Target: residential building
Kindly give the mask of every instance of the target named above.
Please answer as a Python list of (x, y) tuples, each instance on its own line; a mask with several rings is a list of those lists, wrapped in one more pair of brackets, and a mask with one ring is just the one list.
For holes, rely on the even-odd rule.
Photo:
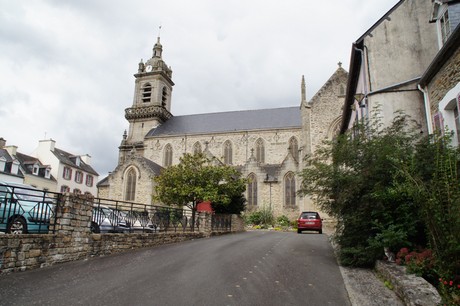
[(24, 176), (20, 170), (20, 162), (13, 156), (9, 153), (6, 147), (6, 140), (0, 137), (0, 181), (6, 182), (19, 183), (24, 183)]
[(432, 21), (436, 22), (438, 30), (438, 38), (441, 48), (423, 75), (419, 83), (424, 95), (425, 106), (429, 132), (432, 133), (437, 129), (443, 132), (445, 128), (453, 132), (452, 143), (455, 147), (460, 144), (460, 118), (459, 114), (460, 106), (460, 12), (460, 1), (435, 1), (433, 5), (433, 17)]
[(329, 79), (309, 102), (306, 98), (306, 83), (303, 76), (300, 87), (301, 99), (300, 103), (293, 101), (280, 101), (280, 107), (272, 109), (245, 110), (176, 116), (171, 113), (173, 83), (171, 67), (167, 66), (162, 57), (163, 47), (158, 39), (153, 49), (153, 55), (148, 61), (139, 63), (135, 79), (135, 92), (132, 106), (125, 110), (125, 117), (129, 123), (129, 130), (124, 132), (119, 151), (118, 166), (98, 184), (98, 197), (155, 204), (152, 198), (154, 190), (153, 177), (159, 174), (162, 168), (177, 164), (184, 153), (202, 152), (216, 162), (236, 167), (248, 181), (246, 196), (248, 209), (253, 210), (265, 207), (273, 210), (276, 215), (285, 215), (293, 218), (298, 216), (300, 211), (318, 209), (309, 197), (299, 197), (296, 193), (301, 183), (298, 173), (303, 167), (303, 157), (307, 154), (311, 154), (323, 140), (330, 139), (338, 132), (341, 119), (341, 107), (344, 101), (347, 73), (340, 65)]
[(402, 111), (418, 123), (421, 132), (426, 133), (428, 129), (423, 94), (418, 88), (418, 82), (438, 51), (437, 29), (436, 24), (429, 22), (433, 7), (432, 1), (422, 0), (401, 0), (385, 14), (356, 41), (352, 45), (349, 74), (342, 122), (340, 132), (343, 133), (352, 127), (355, 122), (363, 118), (380, 118), (385, 127), (392, 122), (397, 111)]
[(55, 147), (55, 141), (51, 139), (47, 140), (40, 140), (38, 146), (32, 154), (34, 156), (51, 167), (51, 174), (57, 181), (57, 192), (71, 192), (79, 194), (90, 194), (96, 197), (97, 193), (97, 189), (96, 184), (98, 180), (98, 174), (90, 165), (91, 157), (88, 155), (78, 155), (69, 153)]
[[(0, 181), (15, 183), (23, 183), (42, 190), (56, 191), (57, 182), (51, 174), (51, 167), (48, 165), (43, 165), (40, 160), (34, 157), (18, 152), (18, 147), (14, 145), (6, 146), (6, 140), (0, 137), (0, 169), (6, 169), (7, 173), (0, 173)], [(2, 160), (8, 161), (4, 164), (2, 164)]]

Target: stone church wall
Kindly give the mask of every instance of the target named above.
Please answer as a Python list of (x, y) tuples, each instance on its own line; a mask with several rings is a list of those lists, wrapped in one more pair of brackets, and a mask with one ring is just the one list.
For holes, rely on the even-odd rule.
[[(185, 153), (193, 153), (193, 147), (196, 142), (200, 142), (203, 151), (206, 149), (206, 142), (210, 153), (221, 161), (223, 161), (223, 144), (228, 140), (232, 143), (233, 157), (233, 165), (242, 167), (242, 176), (246, 178), (250, 173), (254, 173), (257, 177), (258, 185), (258, 208), (271, 206), (277, 216), (284, 214), (295, 218), (303, 208), (302, 199), (298, 198), (297, 201), (298, 205), (293, 209), (288, 209), (284, 207), (284, 176), (289, 172), (297, 173), (299, 166), (293, 162), (288, 162), (276, 178), (277, 183), (264, 183), (267, 172), (263, 169), (263, 164), (259, 165), (257, 163), (251, 167), (244, 166), (248, 161), (253, 151), (255, 156), (256, 141), (260, 138), (264, 140), (265, 154), (265, 164), (281, 165), (288, 155), (289, 141), (292, 137), (296, 137), (300, 150), (301, 144), (301, 128), (291, 128), (293, 129), (273, 130), (253, 131), (217, 134), (179, 136), (162, 138), (158, 137), (146, 141), (146, 146), (145, 157), (152, 160), (158, 164), (163, 165), (164, 148), (168, 143), (172, 145), (173, 149), (173, 164), (178, 164), (181, 156)], [(300, 186), (300, 179), (296, 178), (296, 185)]]

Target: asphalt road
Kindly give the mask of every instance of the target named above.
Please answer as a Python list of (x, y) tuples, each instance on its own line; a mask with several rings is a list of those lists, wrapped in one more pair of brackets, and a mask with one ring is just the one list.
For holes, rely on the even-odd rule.
[(221, 236), (123, 253), (111, 256), (95, 258), (83, 261), (60, 264), (46, 268), (0, 276), (0, 305), (219, 305), (350, 305), (342, 277), (327, 236), (314, 233), (305, 233), (301, 234), (281, 232), (253, 231), (244, 233)]

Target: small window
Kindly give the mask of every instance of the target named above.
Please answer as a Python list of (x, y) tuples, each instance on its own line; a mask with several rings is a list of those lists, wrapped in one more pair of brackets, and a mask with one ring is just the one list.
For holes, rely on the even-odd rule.
[(72, 175), (72, 169), (68, 167), (64, 167), (63, 172), (63, 178), (67, 180), (70, 180)]
[(201, 154), (202, 152), (202, 147), (200, 143), (201, 142), (196, 142), (193, 147), (193, 152), (196, 156), (196, 154)]
[(285, 206), (288, 207), (295, 207), (296, 203), (296, 195), (295, 178), (294, 174), (290, 171), (285, 177), (284, 181), (285, 189)]
[(299, 155), (298, 142), (296, 138), (294, 137), (292, 137), (289, 141), (289, 151), (293, 157), (296, 161), (299, 161)]
[(451, 33), (451, 29), (449, 17), (447, 8), (446, 10), (442, 16), (440, 17), (440, 21), (439, 21), (441, 33), (442, 44), (444, 44), (447, 40)]
[(51, 170), (49, 167), (45, 169), (45, 178), (49, 179), (51, 176)]
[(33, 169), (33, 175), (38, 175), (39, 173), (39, 166), (36, 164), (34, 164)]
[(144, 85), (142, 93), (142, 101), (143, 103), (147, 103), (151, 101), (152, 87), (149, 83), (148, 83)]
[(231, 165), (232, 163), (232, 145), (230, 141), (228, 140), (226, 141), (225, 141), (223, 150), (224, 156), (224, 164)]
[(91, 175), (87, 175), (86, 178), (86, 186), (91, 187), (93, 186), (93, 176)]
[(126, 175), (125, 195), (124, 198), (127, 201), (133, 201), (135, 200), (136, 186), (136, 182), (137, 178), (136, 175), (136, 171), (132, 168), (130, 169), (129, 169)]
[(81, 194), (81, 190), (77, 188), (76, 187), (73, 191), (73, 193), (79, 195), (77, 194)]
[(168, 167), (172, 165), (172, 161), (173, 151), (172, 146), (169, 144), (168, 143), (165, 147), (164, 152), (164, 161), (163, 163), (165, 167)]
[(70, 188), (68, 186), (64, 185), (62, 185), (60, 189), (61, 194), (62, 193), (65, 193), (70, 191)]
[(257, 199), (258, 201), (257, 194), (257, 176), (256, 178), (255, 174), (251, 173), (248, 177), (248, 194), (247, 198), (248, 206), (253, 206), (251, 207), (257, 206)]
[(256, 142), (256, 160), (260, 163), (265, 163), (265, 150), (264, 143), (263, 139), (259, 138)]
[(75, 182), (80, 184), (81, 182), (82, 184), (83, 178), (83, 173), (80, 171), (76, 171), (75, 176)]

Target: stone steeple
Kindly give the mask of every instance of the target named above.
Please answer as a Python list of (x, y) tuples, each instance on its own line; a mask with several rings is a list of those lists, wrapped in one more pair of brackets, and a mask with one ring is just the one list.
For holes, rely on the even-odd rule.
[(171, 96), (174, 83), (172, 80), (172, 70), (165, 62), (162, 57), (163, 47), (160, 42), (160, 37), (157, 37), (156, 43), (154, 44), (152, 57), (145, 62), (141, 59), (138, 65), (136, 74), (134, 74), (135, 80), (135, 91), (132, 106), (125, 110), (125, 117), (129, 123), (129, 130), (123, 137), (122, 143), (119, 148), (120, 152), (119, 161), (121, 163), (125, 160), (126, 152), (130, 152), (134, 148), (138, 155), (143, 155), (144, 147), (144, 139), (146, 135), (150, 130), (154, 129), (172, 117), (171, 111)]

